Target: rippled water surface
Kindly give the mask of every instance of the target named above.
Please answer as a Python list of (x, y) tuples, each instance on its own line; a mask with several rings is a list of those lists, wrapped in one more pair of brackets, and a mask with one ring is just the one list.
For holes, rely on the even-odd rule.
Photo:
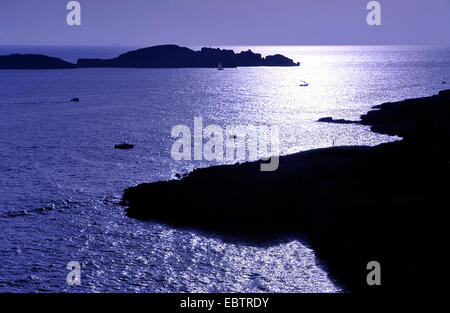
[[(264, 54), (281, 53), (303, 63), (299, 68), (241, 68), (218, 71), (214, 69), (95, 69), (15, 71), (0, 70), (0, 228), (0, 291), (24, 292), (31, 291), (88, 291), (173, 292), (196, 291), (212, 292), (233, 291), (335, 292), (341, 290), (339, 284), (328, 277), (325, 266), (316, 259), (314, 253), (301, 239), (281, 238), (262, 244), (185, 229), (177, 229), (160, 224), (129, 219), (117, 204), (124, 189), (142, 182), (171, 179), (175, 173), (188, 172), (194, 168), (218, 164), (204, 161), (176, 162), (170, 156), (172, 126), (184, 124), (192, 128), (194, 116), (203, 117), (203, 125), (274, 125), (280, 128), (282, 154), (333, 145), (374, 144), (398, 139), (373, 133), (363, 126), (316, 123), (317, 118), (328, 116), (338, 118), (357, 119), (374, 105), (389, 101), (434, 94), (444, 87), (441, 82), (450, 80), (450, 49), (426, 47), (250, 47)], [(67, 263), (74, 260), (82, 264), (82, 286), (71, 287), (66, 284)], [(46, 54), (73, 60), (77, 50), (39, 48)], [(114, 150), (113, 145), (123, 141), (135, 143), (133, 150)], [(99, 52), (83, 50), (82, 56), (105, 56), (105, 47)], [(1, 47), (0, 52), (15, 52), (13, 48)], [(80, 97), (80, 103), (68, 102), (73, 97)], [(302, 80), (309, 83), (308, 87), (299, 87)], [(248, 47), (231, 47), (240, 51)]]

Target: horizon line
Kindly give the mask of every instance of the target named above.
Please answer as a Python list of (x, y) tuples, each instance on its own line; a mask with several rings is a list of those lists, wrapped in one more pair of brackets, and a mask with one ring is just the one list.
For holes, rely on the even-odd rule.
[(67, 45), (63, 44), (0, 44), (0, 47), (109, 47), (107, 48), (114, 47), (118, 48), (122, 47), (126, 48), (129, 47), (150, 47), (166, 45), (176, 45), (182, 47), (252, 47), (390, 47), (388, 46), (397, 47), (450, 47), (450, 44), (271, 44), (202, 44), (188, 44), (166, 43), (159, 43), (161, 44), (143, 45), (132, 45), (112, 44), (106, 45), (84, 44)]

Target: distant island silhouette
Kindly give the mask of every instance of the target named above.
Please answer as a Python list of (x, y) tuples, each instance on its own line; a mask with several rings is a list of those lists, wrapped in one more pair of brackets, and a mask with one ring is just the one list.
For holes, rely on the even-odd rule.
[(5, 56), (0, 56), (0, 69), (61, 69), (76, 68), (77, 65), (63, 60), (55, 57), (51, 57), (43, 55), (33, 54), (12, 54)]
[(199, 51), (195, 51), (186, 47), (182, 47), (175, 45), (160, 45), (127, 52), (111, 59), (78, 59), (77, 64), (71, 63), (58, 58), (34, 54), (16, 54), (0, 56), (0, 69), (62, 69), (96, 67), (114, 67), (137, 68), (216, 68), (220, 62), (223, 68), (247, 67), (260, 66), (300, 66), (299, 62), (296, 63), (291, 59), (279, 54), (272, 55), (264, 57), (259, 53), (255, 53), (249, 50), (238, 53), (231, 50), (216, 48), (203, 48)]

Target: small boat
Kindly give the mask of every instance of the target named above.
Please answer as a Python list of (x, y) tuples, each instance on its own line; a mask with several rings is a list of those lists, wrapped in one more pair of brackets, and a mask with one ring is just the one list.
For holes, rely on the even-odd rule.
[(305, 87), (310, 85), (306, 82), (302, 80), (303, 83), (302, 83), (298, 86)]
[(69, 101), (74, 102), (79, 102), (80, 99), (76, 97), (73, 98)]
[(134, 145), (123, 142), (124, 143), (114, 145), (114, 148), (117, 149), (130, 149), (134, 148)]
[(218, 64), (217, 70), (223, 70), (222, 64), (220, 61)]
[(445, 81), (443, 81), (442, 84), (447, 84), (447, 82)]

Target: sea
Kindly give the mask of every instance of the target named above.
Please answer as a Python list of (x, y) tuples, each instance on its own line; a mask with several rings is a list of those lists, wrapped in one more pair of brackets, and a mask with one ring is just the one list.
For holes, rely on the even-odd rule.
[[(187, 227), (175, 227), (154, 221), (139, 221), (127, 217), (122, 206), (118, 205), (125, 189), (141, 183), (175, 179), (175, 175), (187, 173), (196, 168), (223, 164), (231, 161), (175, 160), (170, 152), (175, 139), (170, 133), (175, 125), (184, 125), (193, 130), (194, 117), (201, 117), (204, 126), (213, 124), (225, 128), (230, 125), (259, 126), (277, 126), (280, 133), (280, 153), (284, 155), (316, 148), (349, 145), (374, 145), (401, 139), (371, 132), (368, 127), (354, 124), (331, 124), (316, 122), (321, 116), (356, 120), (377, 104), (436, 94), (447, 86), (442, 82), (450, 82), (450, 47), (424, 46), (226, 46), (236, 52), (248, 50), (266, 55), (283, 54), (301, 63), (301, 67), (240, 67), (219, 71), (213, 68), (158, 69), (105, 68), (46, 70), (0, 70), (0, 292), (343, 292), (347, 289), (330, 275), (326, 263), (319, 259), (306, 239), (282, 236), (261, 242), (226, 236)], [(39, 53), (74, 62), (79, 58), (110, 58), (139, 47), (0, 46), (0, 55), (15, 53)], [(80, 285), (70, 284), (71, 260), (80, 263)], [(134, 150), (114, 150), (114, 145), (122, 142), (135, 144)], [(155, 203), (154, 210), (165, 210), (164, 203)], [(72, 97), (80, 97), (80, 102), (69, 102)]]

